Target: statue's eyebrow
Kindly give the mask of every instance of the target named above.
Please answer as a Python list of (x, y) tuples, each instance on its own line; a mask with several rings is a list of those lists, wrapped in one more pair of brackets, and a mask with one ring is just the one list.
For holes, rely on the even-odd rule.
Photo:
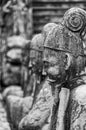
[(30, 47), (31, 50), (37, 51), (42, 53), (43, 51), (43, 50)]
[(80, 53), (81, 54), (75, 55), (68, 49), (62, 48), (56, 48), (45, 45), (44, 44), (44, 48), (45, 48), (56, 51), (57, 52), (58, 51), (67, 52), (65, 53), (70, 53), (73, 57), (77, 58), (79, 56), (85, 57), (85, 55)]

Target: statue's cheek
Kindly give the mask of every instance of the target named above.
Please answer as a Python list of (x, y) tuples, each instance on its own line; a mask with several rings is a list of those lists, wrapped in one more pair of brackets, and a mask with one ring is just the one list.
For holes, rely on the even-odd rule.
[(60, 73), (60, 69), (59, 66), (52, 65), (54, 66), (49, 66), (48, 69), (48, 74), (57, 75)]

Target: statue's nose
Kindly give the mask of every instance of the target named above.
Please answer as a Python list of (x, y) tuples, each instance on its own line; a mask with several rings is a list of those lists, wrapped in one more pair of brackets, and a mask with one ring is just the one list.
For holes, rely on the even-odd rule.
[(46, 62), (47, 61), (46, 57), (43, 57), (43, 62)]
[(32, 62), (30, 60), (29, 64), (29, 68), (32, 68)]
[(44, 67), (43, 67), (42, 71), (42, 75), (46, 76), (47, 74), (47, 73)]

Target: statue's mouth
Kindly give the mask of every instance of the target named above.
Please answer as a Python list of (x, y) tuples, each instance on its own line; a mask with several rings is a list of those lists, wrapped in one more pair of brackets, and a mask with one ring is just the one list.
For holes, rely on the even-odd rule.
[(49, 73), (47, 81), (48, 80), (49, 82), (56, 83), (61, 83), (62, 81), (62, 76), (60, 74), (56, 75), (50, 75)]
[(48, 76), (48, 80), (47, 78), (48, 81), (53, 83), (58, 82), (58, 78), (52, 76)]
[(48, 77), (49, 75), (49, 79), (56, 80), (60, 79), (61, 77), (61, 75), (59, 74), (55, 75), (49, 74)]
[(57, 81), (53, 79), (51, 79), (48, 77), (47, 81), (48, 79), (48, 81), (53, 83)]

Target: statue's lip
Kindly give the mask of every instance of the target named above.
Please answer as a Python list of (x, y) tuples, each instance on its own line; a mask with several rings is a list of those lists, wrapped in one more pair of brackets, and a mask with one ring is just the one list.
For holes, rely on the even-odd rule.
[(51, 80), (48, 76), (47, 80), (50, 82), (56, 82), (56, 80), (52, 79)]

